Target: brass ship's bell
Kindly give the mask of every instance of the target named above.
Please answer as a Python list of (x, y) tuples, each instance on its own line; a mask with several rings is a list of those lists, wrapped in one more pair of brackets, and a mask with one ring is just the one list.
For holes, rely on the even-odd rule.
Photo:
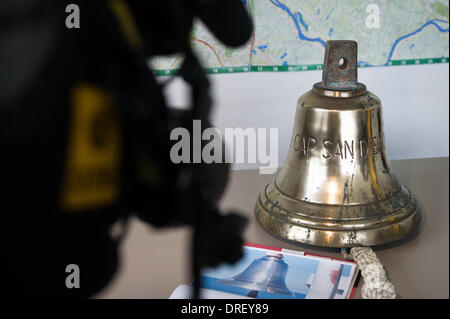
[(256, 297), (260, 291), (289, 296), (294, 296), (294, 293), (287, 288), (285, 280), (288, 269), (288, 264), (284, 262), (284, 258), (282, 254), (269, 254), (255, 260), (241, 273), (229, 279), (218, 280), (218, 283), (221, 284), (250, 289), (248, 296)]
[(290, 241), (320, 246), (333, 247), (374, 246), (400, 240), (416, 231), (421, 220), (422, 213), (413, 194), (398, 182), (392, 173), (385, 152), (381, 102), (379, 98), (366, 89), (365, 85), (357, 82), (357, 43), (353, 41), (328, 41), (326, 46), (322, 82), (315, 84), (312, 89), (299, 98), (290, 148), (286, 162), (273, 182), (267, 185), (258, 197), (255, 209), (256, 219), (264, 228), (274, 235)]

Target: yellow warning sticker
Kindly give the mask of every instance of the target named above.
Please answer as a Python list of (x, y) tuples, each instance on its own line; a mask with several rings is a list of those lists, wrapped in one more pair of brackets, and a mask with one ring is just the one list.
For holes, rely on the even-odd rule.
[(118, 198), (120, 189), (120, 174), (122, 138), (120, 120), (115, 104), (109, 95), (98, 87), (88, 84), (79, 84), (73, 88), (71, 99), (68, 142), (62, 185), (61, 200), (62, 211), (74, 212), (104, 207), (115, 203)]

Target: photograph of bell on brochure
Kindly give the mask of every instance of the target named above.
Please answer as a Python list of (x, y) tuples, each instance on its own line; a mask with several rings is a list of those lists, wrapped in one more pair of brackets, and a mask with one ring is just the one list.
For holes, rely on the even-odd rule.
[(2, 299), (145, 299), (155, 313), (163, 307), (164, 317), (217, 316), (232, 314), (263, 314), (280, 319), (275, 305), (317, 304), (311, 298), (331, 302), (336, 299), (387, 299), (449, 299), (449, 0), (98, 0), (0, 0), (0, 198), (2, 218), (0, 274)]
[[(224, 265), (214, 269), (205, 269), (202, 274), (202, 298), (225, 298), (229, 299), (246, 298), (271, 299), (341, 299), (352, 298), (355, 290), (354, 284), (358, 274), (357, 267), (354, 262), (341, 259), (337, 260), (327, 257), (310, 255), (300, 252), (261, 246), (250, 243), (244, 246), (244, 255), (239, 262), (230, 266)], [(171, 295), (171, 299), (189, 298), (190, 286), (180, 285)]]

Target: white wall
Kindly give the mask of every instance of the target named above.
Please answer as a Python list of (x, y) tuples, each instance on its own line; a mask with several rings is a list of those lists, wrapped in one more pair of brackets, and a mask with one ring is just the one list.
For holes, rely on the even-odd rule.
[[(396, 66), (373, 68), (359, 68), (359, 81), (363, 83), (383, 101), (384, 126), (387, 154), (390, 160), (401, 159), (449, 156), (449, 64), (434, 64), (430, 65)], [(224, 127), (261, 128), (277, 127), (279, 138), (278, 150), (279, 154), (279, 166), (283, 165), (289, 148), (297, 99), (317, 82), (321, 81), (321, 71), (304, 71), (300, 72), (221, 74), (210, 76), (215, 104), (212, 119), (213, 124), (223, 131)], [(187, 92), (183, 82), (177, 79), (167, 88), (166, 93), (170, 103), (180, 107), (186, 104)], [(258, 164), (234, 164), (234, 169), (258, 168)]]

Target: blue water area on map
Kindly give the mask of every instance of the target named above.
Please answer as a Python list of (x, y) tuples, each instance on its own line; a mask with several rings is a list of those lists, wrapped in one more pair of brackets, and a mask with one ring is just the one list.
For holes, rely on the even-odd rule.
[(332, 28), (330, 28), (329, 31), (328, 35), (331, 36), (332, 33), (334, 29)]
[[(359, 61), (358, 66), (364, 65), (365, 66), (386, 66), (390, 61), (399, 42), (416, 34), (422, 31), (425, 27), (429, 26), (433, 26), (441, 33), (449, 32), (449, 28), (444, 28), (440, 26), (437, 22), (444, 23), (448, 24), (448, 21), (440, 19), (432, 19), (427, 22), (417, 29), (405, 35), (401, 36), (395, 40), (392, 46), (387, 59), (385, 63), (378, 65), (373, 65), (365, 61)], [(308, 27), (305, 22), (301, 13), (300, 12), (292, 13), (290, 9), (284, 4), (277, 0), (267, 0), (277, 7), (281, 9), (289, 15), (293, 21), (295, 25), (298, 32), (298, 37), (302, 40), (310, 42), (319, 42), (322, 46), (326, 47), (326, 44), (324, 40), (320, 38), (310, 38), (303, 34), (299, 24), (302, 24), (308, 31)], [(334, 7), (327, 16), (326, 21), (334, 10)], [(329, 35), (330, 35), (334, 28), (331, 28)]]
[(264, 51), (267, 47), (267, 45), (262, 45), (257, 47), (262, 51), (263, 53)]
[(285, 58), (287, 56), (287, 52), (284, 52), (282, 56), (279, 58), (281, 59)]
[(299, 22), (303, 25), (306, 30), (307, 32), (308, 30), (308, 26), (304, 20), (302, 14), (299, 12), (297, 12), (297, 15), (299, 19)]
[(282, 64), (284, 66), (288, 66), (288, 64), (285, 60)]
[(430, 25), (431, 25), (435, 26), (440, 33), (449, 32), (449, 28), (445, 29), (438, 25), (436, 22), (440, 22), (447, 23), (448, 25), (448, 21), (443, 20), (439, 19), (432, 19), (434, 20), (430, 20), (416, 30), (412, 32), (400, 37), (396, 39), (391, 49), (387, 60), (385, 64), (383, 65), (387, 65), (387, 64), (391, 59), (395, 49), (399, 42), (402, 40), (412, 36), (420, 32), (426, 27)]
[(257, 54), (256, 50), (253, 50), (253, 54), (256, 55)]
[(332, 8), (332, 9), (326, 17), (325, 20), (328, 20), (329, 17), (334, 10), (334, 8)]
[(299, 23), (300, 19), (300, 23), (305, 27), (306, 31), (308, 28), (300, 12), (296, 13), (292, 13), (288, 7), (279, 1), (277, 0), (269, 0), (272, 4), (286, 12), (292, 19), (297, 29), (299, 38), (302, 40), (305, 40), (311, 42), (317, 42), (321, 43), (324, 47), (326, 46), (325, 42), (320, 38), (310, 38), (304, 35), (301, 29)]
[[(218, 284), (217, 281), (221, 279), (219, 278), (207, 276), (201, 276), (202, 287), (204, 288), (235, 294), (245, 296), (247, 296), (251, 290), (239, 287), (232, 286), (228, 285)], [(304, 299), (306, 296), (306, 294), (294, 292), (294, 297), (284, 295), (274, 294), (266, 292), (259, 291), (258, 294), (257, 299)]]

